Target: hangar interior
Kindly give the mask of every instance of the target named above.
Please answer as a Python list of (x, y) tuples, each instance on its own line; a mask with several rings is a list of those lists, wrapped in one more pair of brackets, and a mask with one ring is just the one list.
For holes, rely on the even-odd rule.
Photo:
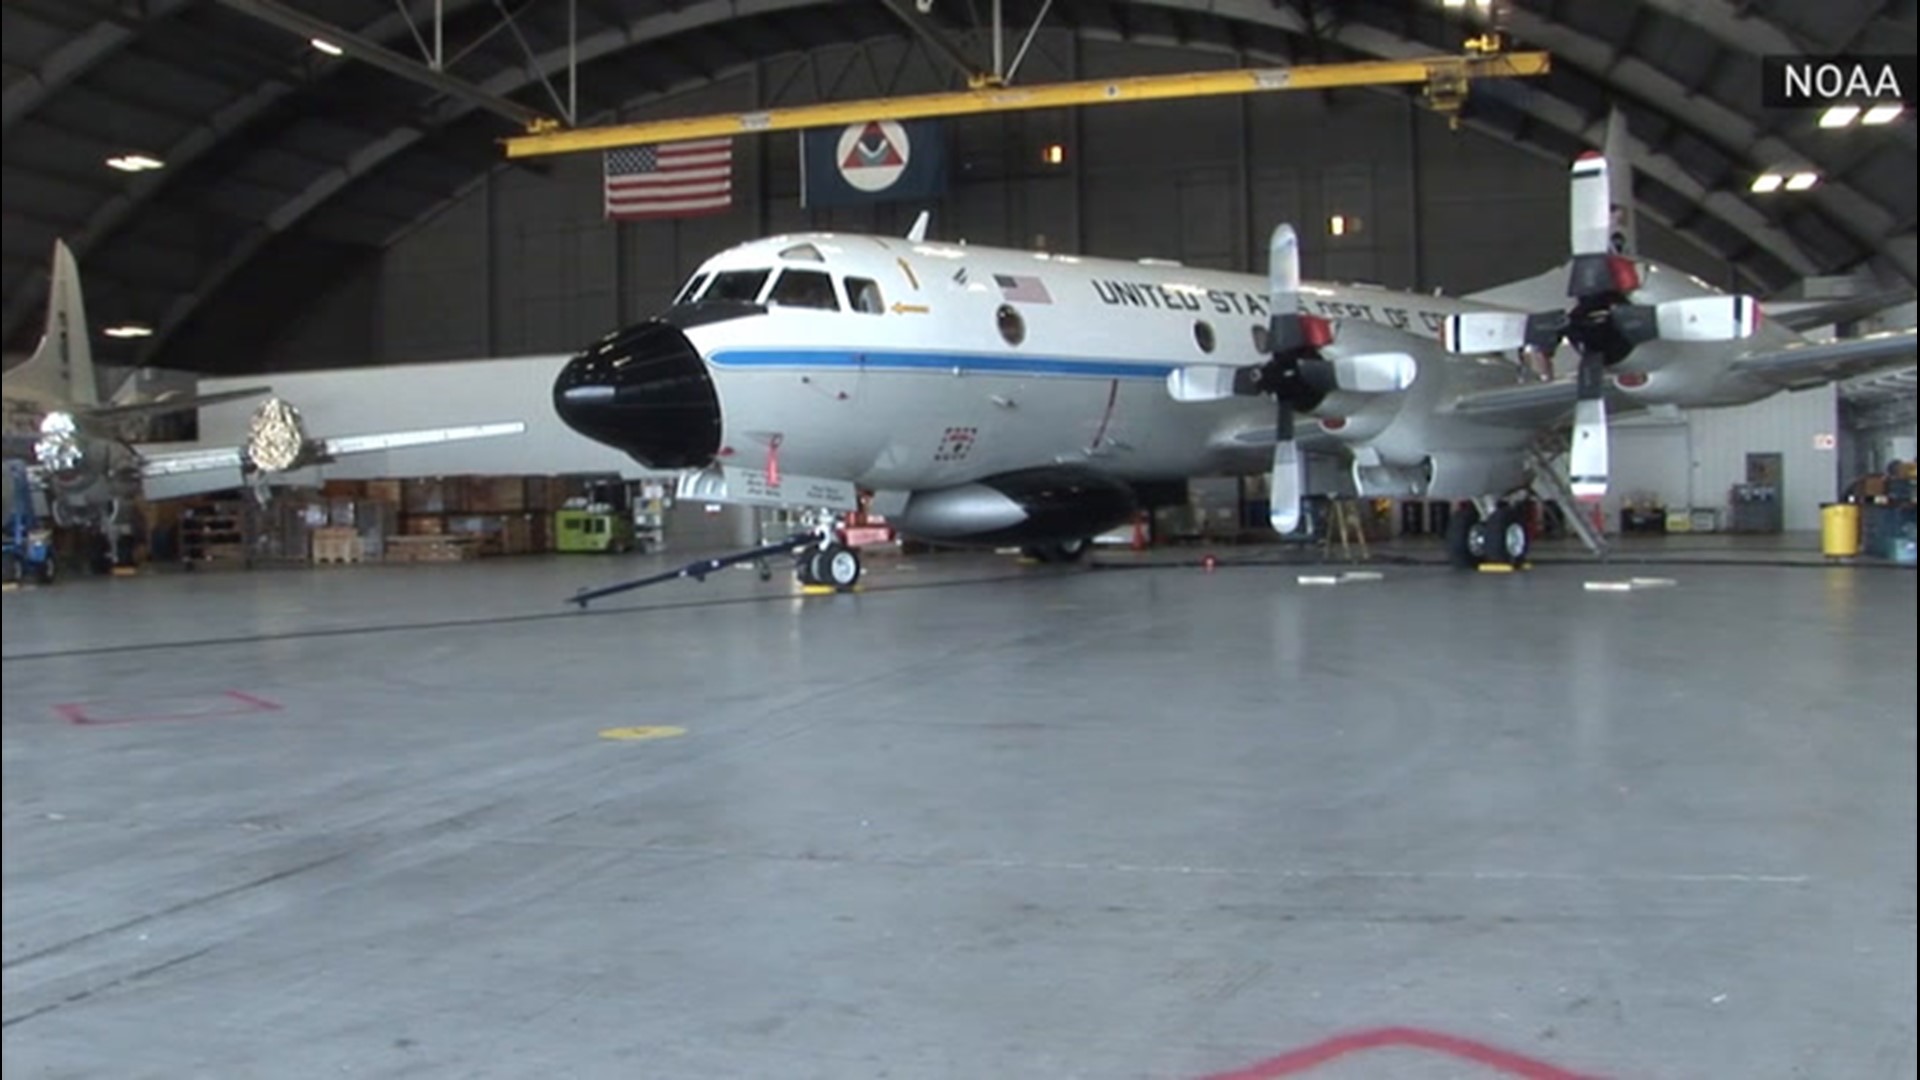
[[(1837, 312), (1815, 343), (1913, 332), (1915, 256), (1913, 97), (1873, 124), (1764, 105), (1763, 57), (1913, 55), (1913, 2), (1462, 0), (5, 0), (1, 282), (9, 370), (46, 335), (56, 241), (77, 261), (102, 380), (214, 395), (268, 385), (329, 434), (516, 420), (520, 436), (381, 451), (290, 471), (263, 505), (246, 489), (141, 505), (173, 553), (4, 597), (5, 1066), (36, 1076), (1911, 1076), (1916, 1073), (1914, 359), (1739, 405), (1614, 415), (1602, 562), (1569, 537), (1514, 574), (1456, 574), (1443, 565), (1433, 500), (1367, 500), (1371, 564), (1330, 543), (1273, 544), (1267, 471), (1192, 479), (1161, 540), (1160, 510), (1075, 567), (887, 547), (856, 591), (814, 596), (752, 562), (572, 611), (568, 592), (765, 541), (788, 517), (674, 496), (674, 478), (561, 422), (555, 377), (602, 336), (660, 313), (713, 253), (766, 235), (819, 230), (903, 237), (926, 210), (933, 241), (1266, 274), (1273, 226), (1296, 225), (1304, 277), (1455, 297), (1552, 270), (1569, 259), (1569, 165), (1623, 122), (1637, 254), (1783, 311), (1808, 303)], [(1484, 32), (1553, 57), (1544, 77), (1478, 80), (1452, 115), (1408, 85), (1298, 91), (949, 117), (943, 190), (916, 200), (805, 207), (795, 133), (737, 136), (725, 212), (669, 220), (609, 221), (599, 153), (508, 159), (501, 144), (546, 116), (569, 128), (953, 91), (1017, 53), (1015, 85), (1453, 55)], [(631, 556), (445, 560), (452, 522), (541, 521), (490, 551), (553, 552), (565, 511), (600, 512), (610, 490)], [(257, 404), (243, 397), (149, 429), (143, 453), (246, 444)], [(425, 565), (369, 566), (368, 531), (408, 536)], [(1345, 461), (1310, 453), (1315, 492), (1353, 495)], [(311, 572), (270, 572), (250, 555), (270, 538)]]

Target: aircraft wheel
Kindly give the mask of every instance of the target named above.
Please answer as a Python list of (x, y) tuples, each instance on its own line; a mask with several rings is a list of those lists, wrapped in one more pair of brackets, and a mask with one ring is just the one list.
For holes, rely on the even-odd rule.
[(39, 563), (36, 569), (36, 577), (41, 585), (50, 585), (55, 581), (56, 569), (54, 560), (50, 557)]
[(1485, 556), (1485, 531), (1483, 525), (1478, 519), (1478, 513), (1471, 503), (1460, 503), (1449, 517), (1446, 539), (1449, 560), (1454, 567), (1465, 570), (1474, 569)]
[(820, 552), (818, 548), (808, 547), (797, 554), (795, 561), (795, 575), (799, 583), (804, 586), (822, 584), (816, 573), (816, 560)]
[(1530, 537), (1520, 509), (1503, 506), (1489, 523), (1490, 557), (1512, 564), (1519, 564), (1525, 560), (1530, 551)]
[(1048, 564), (1077, 562), (1084, 556), (1091, 544), (1086, 538), (1077, 538), (1069, 540), (1022, 547), (1022, 554), (1041, 563)]
[(862, 564), (857, 551), (852, 548), (836, 544), (817, 553), (813, 559), (814, 573), (819, 583), (829, 585), (841, 591), (852, 588), (862, 574)]

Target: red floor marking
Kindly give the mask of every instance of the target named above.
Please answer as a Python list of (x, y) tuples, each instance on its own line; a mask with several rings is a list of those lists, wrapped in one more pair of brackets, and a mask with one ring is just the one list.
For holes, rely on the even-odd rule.
[(233, 689), (217, 695), (131, 700), (126, 699), (62, 704), (54, 706), (54, 712), (72, 724), (88, 726), (225, 718), (282, 710), (280, 703)]
[(1300, 1074), (1350, 1054), (1389, 1047), (1407, 1047), (1434, 1051), (1529, 1080), (1596, 1080), (1592, 1077), (1466, 1038), (1409, 1027), (1388, 1027), (1336, 1036), (1236, 1071), (1212, 1075), (1204, 1080), (1273, 1080)]

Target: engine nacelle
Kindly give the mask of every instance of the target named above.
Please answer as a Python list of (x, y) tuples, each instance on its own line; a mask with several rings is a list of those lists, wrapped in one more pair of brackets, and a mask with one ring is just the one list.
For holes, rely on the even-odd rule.
[(1095, 470), (1076, 466), (1046, 466), (1002, 474), (951, 487), (913, 492), (903, 509), (888, 518), (901, 533), (921, 539), (952, 543), (1000, 545), (1029, 545), (1084, 539), (1115, 528), (1130, 519), (1137, 508), (1133, 492), (1125, 482)]

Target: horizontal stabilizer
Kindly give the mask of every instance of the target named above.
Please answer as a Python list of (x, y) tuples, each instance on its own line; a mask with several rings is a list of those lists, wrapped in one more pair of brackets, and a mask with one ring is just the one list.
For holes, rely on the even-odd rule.
[(1528, 319), (1524, 313), (1495, 312), (1473, 312), (1450, 316), (1443, 325), (1443, 345), (1449, 353), (1463, 354), (1514, 351), (1525, 345)]
[(263, 386), (211, 394), (173, 397), (122, 404), (92, 406), (83, 410), (80, 416), (88, 420), (114, 421), (147, 416), (162, 415), (207, 407), (212, 405), (266, 395), (272, 388)]

